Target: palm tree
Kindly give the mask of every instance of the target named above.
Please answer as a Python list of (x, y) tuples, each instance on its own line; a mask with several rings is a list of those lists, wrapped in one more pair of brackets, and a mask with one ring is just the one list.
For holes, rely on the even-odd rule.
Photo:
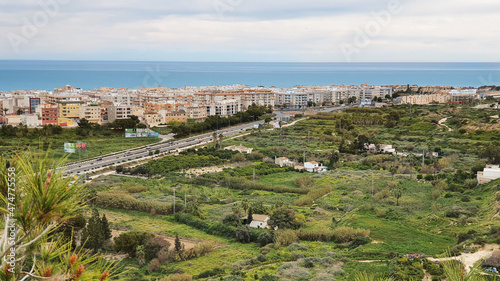
[(215, 131), (212, 135), (214, 148), (215, 150), (217, 147), (217, 134)]
[(4, 116), (8, 114), (6, 113), (10, 110), (7, 108), (3, 108)]
[(244, 199), (241, 204), (242, 207), (245, 213), (246, 215), (246, 213), (249, 208), (249, 203), (248, 199)]
[(453, 259), (442, 262), (445, 276), (448, 281), (476, 281), (487, 280), (487, 275), (483, 276), (481, 270), (480, 263), (477, 263), (467, 271), (463, 263), (454, 259)]

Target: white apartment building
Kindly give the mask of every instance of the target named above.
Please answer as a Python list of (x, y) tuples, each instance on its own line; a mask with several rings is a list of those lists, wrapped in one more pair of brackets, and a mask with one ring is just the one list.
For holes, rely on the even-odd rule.
[(242, 111), (242, 105), (241, 101), (233, 100), (221, 100), (223, 101), (216, 102), (211, 104), (207, 106), (207, 116), (211, 116), (216, 115), (223, 117), (227, 117), (232, 116), (241, 111)]

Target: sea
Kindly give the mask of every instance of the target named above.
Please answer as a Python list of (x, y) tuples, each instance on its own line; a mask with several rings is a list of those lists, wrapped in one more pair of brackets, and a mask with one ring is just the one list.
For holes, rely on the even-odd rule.
[(126, 88), (158, 87), (181, 88), (186, 86), (241, 85), (287, 88), (310, 85), (356, 85), (367, 84), (371, 85), (416, 84), (420, 86), (433, 85), (445, 85), (459, 87), (478, 87), (484, 85), (500, 85), (500, 63), (356, 63), (352, 63), (254, 62), (183, 62), (139, 61), (69, 61), (47, 60), (0, 60), (0, 91), (32, 90), (51, 90), (68, 85), (86, 90), (90, 90), (103, 87)]

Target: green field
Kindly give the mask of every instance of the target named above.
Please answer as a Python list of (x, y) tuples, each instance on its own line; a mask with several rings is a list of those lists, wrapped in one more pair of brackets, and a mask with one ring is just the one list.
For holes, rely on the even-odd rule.
[[(398, 267), (405, 262), (397, 260), (407, 254), (441, 255), (449, 251), (453, 254), (474, 250), (472, 244), (498, 243), (500, 235), (498, 181), (478, 186), (475, 180), (475, 172), (490, 160), (484, 150), (499, 137), (496, 120), (488, 117), (497, 114), (491, 109), (479, 110), (466, 107), (443, 106), (425, 107), (413, 106), (411, 113), (407, 107), (372, 110), (357, 110), (313, 116), (281, 131), (257, 130), (242, 138), (224, 141), (225, 146), (236, 144), (254, 148), (258, 152), (238, 159), (213, 150), (204, 150), (203, 154), (221, 158), (209, 163), (226, 164), (240, 163), (238, 168), (193, 177), (169, 162), (169, 158), (159, 161), (152, 179), (111, 176), (101, 177), (88, 184), (88, 190), (98, 197), (104, 193), (126, 198), (142, 211), (117, 207), (111, 202), (100, 202), (99, 210), (107, 216), (112, 229), (119, 231), (143, 231), (219, 243), (218, 247), (208, 254), (182, 261), (165, 262), (156, 270), (148, 269), (149, 260), (142, 266), (135, 257), (122, 261), (130, 269), (123, 280), (156, 280), (165, 276), (182, 272), (195, 276), (201, 274), (198, 280), (306, 280), (353, 280), (357, 272), (366, 272), (381, 276), (405, 276)], [(271, 232), (275, 240), (265, 241), (266, 230), (253, 230), (246, 241), (243, 228), (232, 226), (249, 212), (249, 206), (254, 214), (266, 214), (278, 220), (281, 211), (291, 212), (290, 225)], [(274, 157), (287, 157), (300, 163), (305, 155), (307, 161), (315, 160), (329, 167), (329, 171), (320, 175), (282, 169), (273, 165)], [(369, 153), (360, 149), (362, 142), (391, 145), (407, 156)], [(147, 209), (156, 204), (173, 204), (175, 198), (177, 214), (154, 215), (156, 210)], [(196, 150), (182, 155), (184, 164), (196, 169)], [(436, 124), (446, 117), (452, 132)], [(416, 156), (423, 151), (437, 152), (439, 156)], [(306, 204), (300, 203), (304, 197), (313, 198)], [(299, 228), (290, 232), (283, 231), (285, 227)], [(132, 175), (142, 175), (140, 166)], [(293, 241), (285, 243), (285, 232)], [(327, 192), (317, 195), (316, 191), (326, 188)], [(418, 265), (413, 265), (415, 273), (421, 271)], [(272, 242), (267, 245), (259, 245), (259, 241)], [(302, 237), (294, 241), (293, 234)], [(348, 238), (341, 233), (352, 233)]]

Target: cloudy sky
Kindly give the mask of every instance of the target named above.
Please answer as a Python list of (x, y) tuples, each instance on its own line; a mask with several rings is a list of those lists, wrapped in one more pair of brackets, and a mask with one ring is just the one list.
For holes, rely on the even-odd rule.
[(3, 0), (0, 12), (0, 59), (124, 60), (185, 61), (289, 62), (386, 62), (485, 62), (500, 61), (500, 1), (496, 0), (343, 0), (311, 0), (307, 1), (289, 0), (67, 0)]

